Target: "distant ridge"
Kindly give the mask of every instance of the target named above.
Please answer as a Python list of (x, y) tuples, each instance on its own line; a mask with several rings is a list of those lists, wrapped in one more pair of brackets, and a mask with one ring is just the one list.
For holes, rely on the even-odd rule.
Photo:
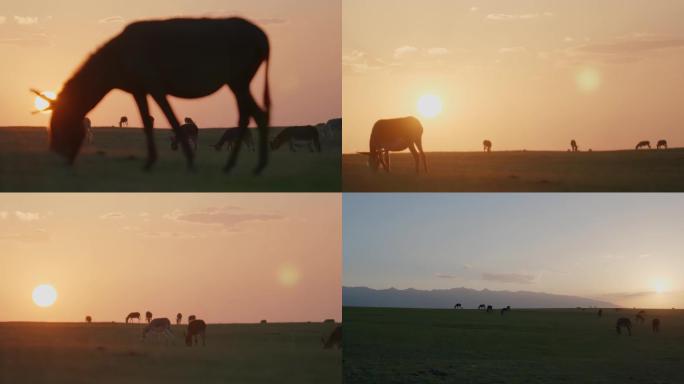
[(564, 308), (587, 307), (618, 307), (613, 303), (575, 296), (561, 295), (524, 291), (505, 291), (477, 290), (465, 288), (457, 288), (437, 290), (425, 290), (407, 289), (401, 290), (393, 288), (380, 290), (373, 289), (366, 287), (343, 287), (343, 306), (375, 307), (416, 308), (453, 308), (456, 303), (462, 304), (463, 308), (476, 308), (480, 304), (492, 305), (496, 308), (510, 305), (515, 308)]

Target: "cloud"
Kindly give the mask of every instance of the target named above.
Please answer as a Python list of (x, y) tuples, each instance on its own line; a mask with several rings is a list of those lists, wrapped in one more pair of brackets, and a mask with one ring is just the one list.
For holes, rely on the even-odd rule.
[(641, 292), (623, 292), (607, 294), (606, 294), (602, 296), (620, 299), (630, 299), (643, 297), (655, 295), (657, 293), (653, 291), (643, 291)]
[(473, 6), (469, 8), (470, 12), (476, 12), (480, 9), (478, 7), (474, 6)]
[(506, 21), (525, 20), (529, 20), (536, 19), (544, 17), (550, 17), (554, 15), (548, 11), (544, 13), (539, 13), (517, 14), (488, 14), (485, 18), (491, 21)]
[(288, 23), (288, 19), (273, 17), (275, 18), (266, 18), (256, 19), (255, 21), (257, 24), (268, 25), (284, 24)]
[(519, 53), (526, 52), (527, 50), (525, 47), (521, 46), (518, 46), (514, 47), (507, 47), (499, 49), (499, 53), (504, 54)]
[(38, 33), (24, 36), (14, 37), (0, 37), (0, 44), (5, 45), (11, 45), (23, 47), (40, 47), (52, 45), (49, 38), (46, 34)]
[(40, 220), (40, 214), (38, 213), (31, 212), (15, 211), (14, 214), (17, 219), (21, 221), (28, 222)]
[(407, 56), (418, 52), (418, 48), (411, 46), (406, 45), (408, 46), (403, 46), (395, 49), (393, 55), (394, 59), (399, 59), (403, 58)]
[(100, 216), (100, 219), (106, 220), (113, 219), (121, 219), (125, 217), (125, 216), (123, 213), (119, 212), (108, 212), (110, 213), (106, 213)]
[(482, 280), (489, 281), (499, 282), (503, 283), (522, 284), (531, 284), (535, 281), (535, 276), (526, 274), (510, 273), (482, 273)]
[(442, 47), (435, 47), (427, 49), (427, 54), (430, 56), (442, 56), (447, 55), (451, 52), (447, 49)]
[(350, 53), (342, 56), (342, 61), (343, 69), (347, 70), (355, 74), (363, 74), (371, 71), (380, 70), (388, 65), (380, 59), (370, 59), (364, 51), (354, 50)]
[(225, 207), (217, 209), (206, 209), (201, 211), (185, 213), (181, 211), (175, 211), (164, 216), (165, 218), (183, 223), (207, 225), (217, 225), (229, 228), (233, 228), (241, 224), (248, 222), (261, 222), (285, 219), (284, 217), (276, 214), (250, 213), (231, 207)]
[(647, 37), (638, 37), (624, 38), (610, 42), (589, 44), (574, 48), (575, 52), (594, 54), (616, 55), (635, 54), (646, 53), (652, 51), (670, 49), (677, 49), (684, 48), (684, 39), (680, 38), (659, 38)]
[(445, 279), (457, 279), (460, 277), (458, 276), (453, 274), (443, 273), (435, 273), (434, 276), (438, 278)]
[(38, 17), (20, 16), (14, 16), (14, 19), (17, 24), (22, 25), (30, 25), (37, 24), (38, 22)]
[(112, 16), (108, 17), (98, 20), (98, 23), (102, 24), (117, 23), (124, 23), (125, 21), (125, 19), (120, 16)]

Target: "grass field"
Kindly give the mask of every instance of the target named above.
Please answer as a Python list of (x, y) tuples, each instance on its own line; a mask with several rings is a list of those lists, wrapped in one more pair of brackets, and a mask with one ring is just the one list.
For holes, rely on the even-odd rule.
[(341, 383), (341, 352), (337, 349), (323, 350), (320, 338), (329, 334), (334, 329), (334, 324), (312, 323), (233, 325), (207, 324), (206, 347), (186, 347), (182, 337), (185, 326), (174, 326), (175, 345), (167, 345), (160, 339), (141, 340), (142, 324), (81, 323), (0, 323), (0, 382), (5, 383), (212, 383), (312, 383)]
[[(48, 136), (45, 128), (7, 127), (0, 129), (0, 191), (31, 192), (78, 192), (85, 191), (108, 192), (197, 192), (250, 191), (279, 192), (297, 192), (340, 191), (341, 138), (322, 139), (323, 153), (311, 153), (305, 148), (293, 154), (286, 146), (271, 152), (270, 163), (261, 176), (253, 176), (252, 171), (257, 162), (256, 153), (243, 148), (236, 167), (229, 175), (221, 171), (228, 158), (228, 151), (218, 152), (208, 146), (218, 141), (224, 129), (200, 129), (196, 172), (188, 172), (182, 152), (172, 152), (169, 142), (169, 130), (157, 129), (155, 134), (159, 152), (159, 161), (149, 173), (142, 170), (146, 154), (145, 138), (142, 129), (94, 128), (95, 143), (85, 145), (74, 167), (67, 167), (64, 160), (48, 150)], [(279, 128), (272, 128), (271, 137), (278, 133)]]
[(367, 155), (345, 154), (342, 159), (343, 191), (355, 192), (372, 191), (438, 192), (461, 191), (484, 192), (545, 192), (632, 191), (636, 192), (657, 191), (684, 191), (684, 148), (667, 150), (588, 152), (573, 153), (563, 152), (537, 152), (529, 151), (484, 153), (478, 152), (446, 152), (426, 154), (429, 167), (429, 175), (416, 175), (413, 160), (409, 153), (395, 153), (391, 155), (392, 172), (388, 174), (384, 172), (373, 173), (367, 166)]
[[(616, 318), (627, 316), (633, 318), (635, 310), (614, 311), (606, 309), (602, 318), (598, 318), (595, 310), (513, 310), (502, 317), (498, 312), (490, 313), (474, 310), (441, 310), (353, 308), (346, 307), (343, 311), (344, 325), (344, 356), (343, 369), (346, 383), (552, 383), (682, 383), (684, 364), (684, 310), (647, 310), (647, 324), (633, 326), (633, 336), (617, 335), (615, 328)], [(655, 316), (661, 319), (661, 333), (655, 334), (651, 332), (650, 321)]]

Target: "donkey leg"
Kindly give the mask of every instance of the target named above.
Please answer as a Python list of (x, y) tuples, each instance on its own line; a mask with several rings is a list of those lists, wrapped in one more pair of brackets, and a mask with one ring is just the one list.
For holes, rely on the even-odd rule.
[[(246, 99), (244, 90), (242, 91), (237, 91), (231, 87), (236, 96), (239, 111), (238, 128), (238, 136), (231, 143), (231, 152), (225, 167), (224, 168), (224, 172), (229, 172), (234, 166), (241, 148), (243, 139), (247, 131), (250, 117), (248, 110), (248, 103)], [(248, 90), (247, 91), (247, 95), (249, 95)]]
[(134, 98), (138, 107), (143, 122), (147, 145), (147, 159), (143, 169), (149, 170), (156, 161), (158, 156), (153, 131), (153, 124), (150, 118), (149, 107), (146, 94), (135, 94)]
[(180, 128), (180, 125), (165, 95), (153, 95), (153, 97), (162, 110), (173, 129), (176, 136), (180, 141), (181, 147), (186, 158), (188, 169), (194, 170), (194, 154), (190, 146), (186, 132)]
[(420, 172), (420, 162), (418, 152), (413, 142), (408, 147), (414, 159), (416, 173), (419, 174)]
[(424, 171), (427, 175), (428, 171), (428, 168), (425, 154), (422, 145), (422, 138), (419, 138), (415, 143), (418, 150), (420, 154), (421, 159), (423, 163), (424, 169)]

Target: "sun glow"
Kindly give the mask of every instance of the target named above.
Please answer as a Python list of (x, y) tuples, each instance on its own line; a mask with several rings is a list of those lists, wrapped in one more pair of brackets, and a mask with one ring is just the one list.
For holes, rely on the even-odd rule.
[(43, 284), (34, 288), (32, 295), (33, 300), (36, 305), (40, 307), (49, 307), (53, 305), (57, 298), (57, 293), (56, 289), (52, 286), (47, 284)]
[(295, 285), (299, 282), (300, 278), (300, 274), (298, 270), (294, 267), (290, 265), (287, 265), (280, 268), (277, 273), (279, 282), (283, 285), (287, 287), (291, 287)]
[(430, 94), (422, 95), (418, 100), (417, 105), (418, 111), (422, 117), (431, 118), (435, 117), (441, 113), (443, 106), (442, 102), (440, 98), (434, 95)]
[[(45, 100), (39, 96), (35, 96), (34, 104), (35, 108), (39, 111), (43, 111), (48, 108), (50, 104)], [(56, 98), (56, 93), (52, 91), (48, 91), (44, 92), (41, 92), (41, 94), (51, 100), (55, 100)]]
[(654, 287), (656, 293), (660, 294), (666, 292), (667, 288), (667, 286), (665, 282), (661, 280), (659, 280), (655, 282)]

